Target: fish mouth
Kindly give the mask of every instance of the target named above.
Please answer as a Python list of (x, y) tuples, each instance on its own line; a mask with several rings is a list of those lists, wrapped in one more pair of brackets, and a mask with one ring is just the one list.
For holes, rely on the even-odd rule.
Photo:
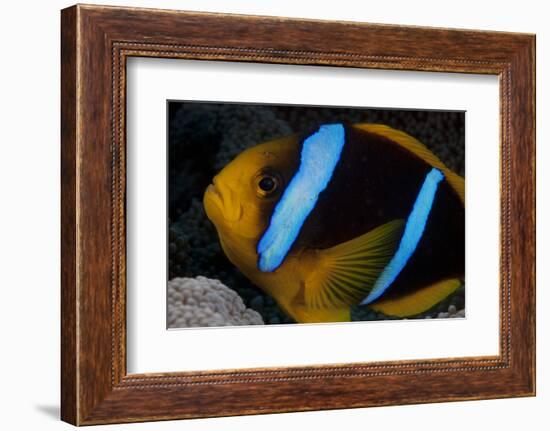
[(225, 222), (233, 222), (239, 220), (242, 214), (242, 210), (240, 205), (238, 205), (234, 195), (230, 189), (225, 186), (221, 186), (214, 180), (213, 184), (210, 184), (207, 188), (204, 195), (204, 206), (208, 217), (213, 221), (213, 217), (219, 219), (219, 215)]
[(212, 210), (215, 206), (218, 212), (223, 213), (224, 206), (223, 203), (223, 197), (221, 193), (214, 184), (210, 184), (206, 189), (203, 200), (205, 209), (208, 217), (212, 219), (213, 212)]
[(214, 184), (211, 184), (207, 187), (206, 192), (207, 193), (212, 195), (210, 196), (216, 197), (220, 202), (223, 206), (223, 197), (221, 193), (218, 189)]

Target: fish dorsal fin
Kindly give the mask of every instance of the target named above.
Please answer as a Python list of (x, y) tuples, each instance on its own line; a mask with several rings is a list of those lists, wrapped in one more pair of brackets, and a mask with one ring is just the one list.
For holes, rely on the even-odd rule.
[(391, 259), (397, 249), (404, 227), (404, 220), (397, 219), (378, 227), (365, 234), (346, 242), (327, 249), (313, 251), (315, 266), (304, 283), (304, 299), (306, 306), (314, 308), (329, 308), (348, 307), (357, 303), (367, 295), (372, 288), (379, 275)]
[(465, 199), (465, 183), (463, 178), (446, 167), (442, 161), (423, 144), (413, 137), (403, 132), (381, 124), (374, 124), (360, 123), (353, 126), (358, 129), (363, 130), (376, 135), (382, 136), (396, 143), (402, 147), (413, 153), (418, 157), (433, 167), (437, 168), (443, 172), (447, 181), (460, 198), (464, 205)]
[(413, 316), (428, 310), (446, 298), (454, 292), (460, 287), (461, 283), (459, 279), (453, 278), (440, 281), (415, 291), (411, 293), (402, 295), (395, 298), (382, 299), (369, 305), (370, 308), (390, 316), (403, 317)]

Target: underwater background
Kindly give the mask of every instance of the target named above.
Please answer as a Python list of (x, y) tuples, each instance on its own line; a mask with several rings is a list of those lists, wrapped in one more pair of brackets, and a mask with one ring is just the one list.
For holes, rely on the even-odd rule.
[[(239, 295), (245, 306), (259, 313), (266, 324), (294, 323), (280, 308), (272, 298), (253, 285), (226, 257), (220, 246), (215, 228), (205, 215), (202, 203), (204, 191), (218, 171), (245, 149), (270, 140), (318, 128), (322, 124), (339, 122), (356, 123), (360, 122), (384, 124), (407, 133), (421, 141), (453, 171), (464, 177), (465, 133), (465, 113), (456, 111), (439, 111), (324, 107), (168, 101), (168, 264), (169, 280), (182, 277), (203, 277), (220, 281)], [(411, 318), (464, 317), (465, 287), (461, 286), (454, 294), (431, 309)], [(359, 306), (352, 309), (351, 318), (357, 321), (394, 319), (390, 316)], [(171, 302), (179, 299), (178, 294), (169, 292), (167, 307), (170, 316)], [(174, 319), (170, 326), (177, 326)]]

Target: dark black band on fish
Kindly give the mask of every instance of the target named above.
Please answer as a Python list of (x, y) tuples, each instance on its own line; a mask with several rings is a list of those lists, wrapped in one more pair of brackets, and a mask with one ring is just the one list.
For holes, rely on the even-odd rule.
[[(407, 220), (424, 180), (433, 167), (402, 146), (380, 134), (373, 133), (351, 126), (346, 126), (346, 144), (343, 149), (340, 160), (333, 174), (330, 184), (320, 195), (315, 208), (305, 222), (290, 252), (306, 249), (327, 249), (351, 240), (393, 220)], [(464, 205), (460, 197), (446, 179), (440, 183), (423, 235), (407, 264), (381, 298), (395, 297), (446, 278), (463, 277), (465, 265), (465, 218)]]

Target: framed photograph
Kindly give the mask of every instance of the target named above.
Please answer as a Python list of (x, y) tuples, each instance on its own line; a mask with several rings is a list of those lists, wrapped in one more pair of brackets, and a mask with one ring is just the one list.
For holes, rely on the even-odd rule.
[(62, 10), (62, 386), (61, 419), (81, 425), (527, 396), (535, 395), (535, 35), (81, 5)]

